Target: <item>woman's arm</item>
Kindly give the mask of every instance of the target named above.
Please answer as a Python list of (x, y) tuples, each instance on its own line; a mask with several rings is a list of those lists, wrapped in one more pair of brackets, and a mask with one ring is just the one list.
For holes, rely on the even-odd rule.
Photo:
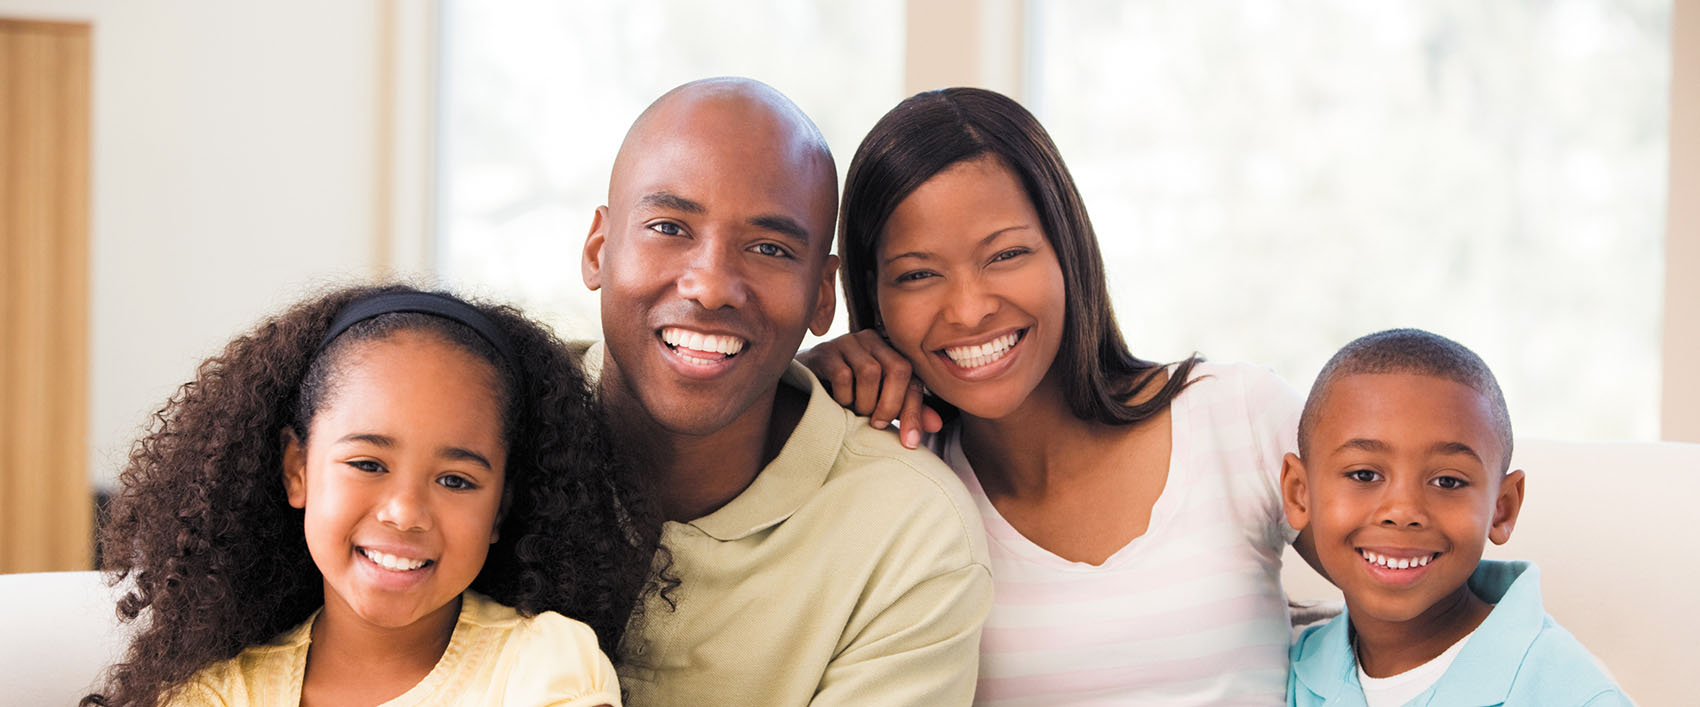
[(923, 432), (936, 433), (943, 425), (938, 413), (923, 404), (924, 389), (920, 380), (913, 376), (910, 362), (888, 344), (876, 329), (863, 330), (843, 335), (798, 354), (797, 358), (831, 389), (835, 401), (860, 415), (869, 417), (870, 426), (883, 429), (895, 418), (900, 428), (899, 439), (904, 446), (912, 449), (918, 447)]

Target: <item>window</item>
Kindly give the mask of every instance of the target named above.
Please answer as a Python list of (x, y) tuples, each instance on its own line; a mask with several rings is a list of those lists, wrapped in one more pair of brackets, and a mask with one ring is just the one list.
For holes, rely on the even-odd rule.
[(1111, 269), (1118, 314), (1135, 353), (1148, 358), (1174, 359), (1196, 349), (1213, 358), (1267, 363), (1302, 390), (1334, 349), (1356, 336), (1395, 326), (1420, 326), (1454, 338), (1480, 353), (1497, 372), (1520, 435), (1581, 439), (1657, 439), (1670, 52), (1670, 2), (1661, 0), (1470, 3), (1219, 3), (1031, 0), (1027, 103), (1051, 131), (1081, 187)]

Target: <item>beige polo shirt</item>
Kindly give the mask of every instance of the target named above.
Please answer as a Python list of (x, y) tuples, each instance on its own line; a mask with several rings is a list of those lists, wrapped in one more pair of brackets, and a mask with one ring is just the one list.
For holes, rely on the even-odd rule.
[[(715, 512), (687, 523), (667, 522), (661, 540), (673, 553), (674, 571), (683, 583), (673, 594), (676, 609), (655, 598), (622, 642), (619, 674), (630, 705), (881, 705), (969, 705), (976, 682), (980, 631), (991, 604), (992, 587), (985, 535), (977, 510), (957, 477), (928, 450), (905, 450), (890, 431), (871, 429), (866, 420), (840, 407), (806, 369), (794, 362), (781, 381), (809, 394), (807, 409), (781, 452), (740, 495)], [(600, 374), (603, 350), (600, 343), (586, 351), (583, 362), (592, 380)]]

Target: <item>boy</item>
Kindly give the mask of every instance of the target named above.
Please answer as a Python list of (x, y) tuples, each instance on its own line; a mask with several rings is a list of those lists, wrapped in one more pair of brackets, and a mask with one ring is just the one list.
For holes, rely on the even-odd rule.
[(1584, 648), (1541, 609), (1537, 569), (1529, 563), (1481, 560), (1486, 539), (1502, 545), (1509, 539), (1524, 497), (1524, 471), (1508, 471), (1513, 436), (1503, 396), (1491, 372), (1476, 354), (1446, 338), (1419, 330), (1401, 329), (1372, 334), (1349, 343), (1324, 366), (1303, 409), (1298, 436), (1299, 456), (1285, 456), (1281, 483), (1287, 517), (1294, 527), (1311, 531), (1321, 569), (1344, 594), (1347, 611), (1325, 625), (1306, 629), (1292, 649), (1290, 705), (1613, 705), (1630, 703)]

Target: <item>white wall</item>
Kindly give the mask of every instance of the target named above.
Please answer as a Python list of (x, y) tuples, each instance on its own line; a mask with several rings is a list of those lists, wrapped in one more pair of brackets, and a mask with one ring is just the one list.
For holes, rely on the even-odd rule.
[(261, 3), (176, 0), (0, 0), (0, 17), (90, 22), (94, 37), (92, 193), (90, 472), (97, 484), (109, 484), (151, 412), (193, 374), (194, 366), (239, 331), (320, 284), (366, 276), (374, 270), (378, 249), (377, 157), (380, 14), (377, 2), (306, 0)]

